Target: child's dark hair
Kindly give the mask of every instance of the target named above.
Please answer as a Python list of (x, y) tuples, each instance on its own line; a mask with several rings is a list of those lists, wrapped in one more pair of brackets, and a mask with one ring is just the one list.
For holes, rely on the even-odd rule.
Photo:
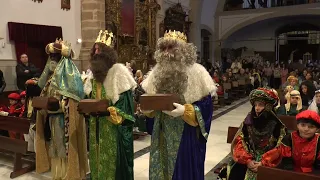
[(314, 121), (310, 119), (306, 119), (305, 118), (301, 119), (298, 119), (297, 123), (299, 124), (300, 123), (308, 123), (317, 127), (318, 128), (320, 128), (320, 124), (319, 124)]

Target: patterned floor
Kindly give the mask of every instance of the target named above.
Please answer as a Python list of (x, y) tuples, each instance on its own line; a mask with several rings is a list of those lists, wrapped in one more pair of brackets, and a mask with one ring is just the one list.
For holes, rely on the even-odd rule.
[[(230, 105), (218, 109), (214, 111), (213, 121), (211, 127), (211, 129), (207, 145), (207, 150), (205, 168), (206, 180), (213, 180), (217, 178), (213, 171), (214, 167), (227, 156), (230, 151), (230, 144), (226, 143), (227, 134), (227, 130), (229, 126), (239, 126), (242, 121), (250, 109), (250, 104), (246, 98), (234, 102)], [(149, 152), (150, 136), (145, 136), (135, 141), (134, 143), (135, 155), (134, 153), (135, 161), (134, 159), (135, 167), (134, 165), (135, 180), (148, 180)], [(9, 180), (10, 173), (12, 169), (12, 160), (6, 157), (0, 156), (0, 180)], [(34, 172), (32, 172), (14, 179), (16, 180), (47, 180), (51, 179), (50, 172), (43, 174), (39, 175)]]

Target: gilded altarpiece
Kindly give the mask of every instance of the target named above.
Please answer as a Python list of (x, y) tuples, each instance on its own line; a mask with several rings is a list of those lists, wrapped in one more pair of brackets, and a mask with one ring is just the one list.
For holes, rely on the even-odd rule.
[(118, 53), (120, 63), (133, 62), (134, 60), (135, 69), (143, 70), (143, 72), (148, 72), (149, 66), (155, 64), (153, 57), (153, 52), (154, 54), (157, 39), (156, 30), (156, 16), (159, 9), (160, 11), (160, 6), (156, 0), (131, 0), (134, 1), (134, 35), (123, 33), (122, 28), (122, 23), (125, 23), (121, 16), (123, 9), (121, 8), (125, 7), (121, 0), (106, 0), (106, 29), (114, 31), (115, 43), (115, 47)]
[(174, 30), (178, 31), (183, 32), (188, 36), (190, 30), (191, 20), (190, 22), (187, 14), (180, 3), (177, 3), (177, 4), (167, 9), (165, 13), (165, 18), (163, 22), (161, 24), (163, 25), (160, 25), (160, 33), (164, 33), (163, 30), (165, 31)]

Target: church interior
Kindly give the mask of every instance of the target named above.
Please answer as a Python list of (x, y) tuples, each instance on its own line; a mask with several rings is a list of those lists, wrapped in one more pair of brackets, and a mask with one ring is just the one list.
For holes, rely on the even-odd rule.
[(117, 0), (8, 0), (0, 2), (0, 80), (0, 179), (33, 180), (70, 180), (79, 179), (98, 180), (102, 179), (115, 180), (266, 180), (320, 180), (320, 25), (318, 19), (320, 15), (320, 0)]

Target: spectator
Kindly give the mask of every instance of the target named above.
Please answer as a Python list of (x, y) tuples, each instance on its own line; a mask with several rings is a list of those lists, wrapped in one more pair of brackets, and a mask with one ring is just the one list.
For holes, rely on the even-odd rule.
[(17, 67), (16, 65), (17, 83), (18, 89), (23, 91), (23, 90), (27, 89), (25, 87), (25, 82), (29, 79), (36, 77), (39, 77), (40, 75), (39, 69), (34, 66), (33, 64), (29, 63), (28, 58), (29, 57), (25, 54), (22, 54), (20, 57), (20, 59), (21, 63), (18, 63)]
[(6, 86), (6, 84), (3, 73), (0, 69), (0, 96), (2, 94)]

